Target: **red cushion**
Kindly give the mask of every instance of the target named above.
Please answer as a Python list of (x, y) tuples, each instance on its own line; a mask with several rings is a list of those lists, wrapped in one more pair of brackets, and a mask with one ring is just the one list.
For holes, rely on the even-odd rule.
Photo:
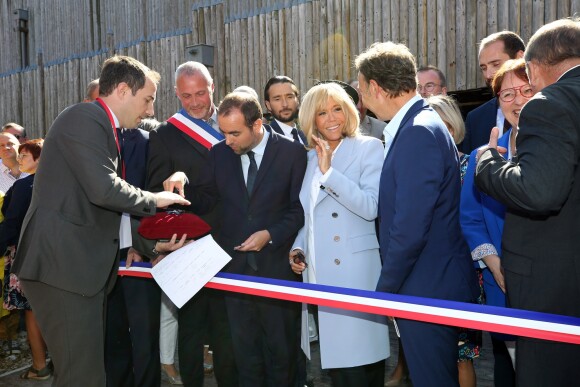
[(138, 229), (139, 234), (147, 239), (160, 240), (168, 240), (172, 238), (173, 234), (177, 234), (178, 240), (183, 234), (187, 234), (187, 239), (193, 239), (209, 233), (211, 227), (201, 218), (194, 214), (178, 210), (171, 210), (166, 212), (157, 212), (154, 216), (146, 217), (142, 219)]

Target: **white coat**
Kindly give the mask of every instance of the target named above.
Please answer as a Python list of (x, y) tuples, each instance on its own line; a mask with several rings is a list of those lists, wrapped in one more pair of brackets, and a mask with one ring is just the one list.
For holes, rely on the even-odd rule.
[[(304, 250), (309, 266), (303, 273), (304, 282), (367, 290), (375, 290), (381, 270), (379, 246), (375, 230), (375, 220), (377, 216), (379, 183), (382, 166), (384, 149), (381, 142), (375, 138), (358, 135), (351, 138), (345, 138), (337, 149), (331, 163), (332, 169), (320, 190), (313, 211), (310, 207), (312, 180), (318, 167), (317, 153), (312, 149), (308, 154), (308, 164), (300, 195), (300, 199), (305, 212), (305, 226), (300, 230), (293, 247)], [(322, 368), (336, 368), (351, 367), (369, 364), (385, 359), (390, 355), (387, 322), (386, 317), (320, 306), (318, 310), (320, 347)], [(302, 348), (309, 357), (307, 305), (303, 305), (302, 324)], [(309, 251), (309, 237), (313, 237), (315, 251)]]

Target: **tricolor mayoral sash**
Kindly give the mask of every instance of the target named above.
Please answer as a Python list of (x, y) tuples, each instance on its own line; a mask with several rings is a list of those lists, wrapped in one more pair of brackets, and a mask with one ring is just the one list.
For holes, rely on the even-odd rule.
[(221, 141), (225, 138), (222, 134), (213, 128), (203, 120), (192, 117), (182, 108), (179, 112), (170, 117), (167, 121), (209, 150), (214, 145)]

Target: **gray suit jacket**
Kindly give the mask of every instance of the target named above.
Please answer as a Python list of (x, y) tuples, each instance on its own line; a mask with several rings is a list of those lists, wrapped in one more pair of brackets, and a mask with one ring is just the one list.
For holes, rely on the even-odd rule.
[[(367, 290), (374, 290), (380, 274), (381, 266), (378, 241), (375, 229), (375, 221), (377, 214), (379, 183), (383, 158), (383, 147), (381, 142), (373, 138), (362, 136), (345, 138), (336, 152), (332, 162), (332, 170), (318, 195), (313, 212), (310, 204), (313, 179), (318, 168), (317, 153), (312, 149), (308, 155), (308, 165), (299, 198), (305, 211), (305, 225), (300, 231), (293, 246), (303, 248), (310, 263), (303, 275), (304, 282)], [(352, 367), (376, 362), (389, 356), (388, 330), (384, 316), (334, 309), (320, 306), (318, 310), (322, 361), (322, 368)], [(303, 310), (303, 348), (308, 352), (307, 312)], [(309, 238), (314, 237), (314, 251), (310, 250)], [(308, 227), (312, 219), (315, 228)]]
[(387, 124), (384, 122), (366, 115), (365, 118), (361, 120), (360, 125), (361, 134), (374, 137), (381, 140), (383, 136), (383, 132)]
[(89, 296), (97, 294), (105, 285), (116, 264), (115, 259), (119, 245), (119, 226), (122, 212), (143, 216), (155, 214), (155, 199), (153, 195), (130, 185), (118, 176), (118, 152), (110, 122), (103, 108), (96, 103), (83, 103), (69, 107), (58, 116), (46, 137), (35, 180), (31, 203), (23, 224), (18, 250), (12, 269), (21, 279), (39, 281), (63, 290)]

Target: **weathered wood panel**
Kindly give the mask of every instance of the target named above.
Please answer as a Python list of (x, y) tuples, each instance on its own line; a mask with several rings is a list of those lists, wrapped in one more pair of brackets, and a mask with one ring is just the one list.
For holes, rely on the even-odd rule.
[[(479, 87), (484, 84), (477, 63), (478, 42), (490, 33), (505, 29), (516, 31), (526, 41), (542, 24), (580, 12), (580, 0), (520, 0), (508, 2), (497, 0), (251, 0), (69, 0), (5, 0), (0, 3), (0, 39), (5, 55), (0, 56), (0, 118), (23, 123), (31, 133), (42, 135), (62, 108), (82, 100), (87, 82), (98, 77), (103, 59), (115, 53), (133, 55), (161, 73), (156, 109), (156, 117), (162, 121), (179, 108), (173, 89), (173, 75), (176, 67), (186, 59), (186, 45), (206, 43), (215, 47), (214, 67), (209, 70), (214, 76), (217, 101), (238, 85), (245, 84), (254, 88), (262, 96), (264, 83), (273, 75), (285, 74), (293, 78), (303, 92), (320, 79), (351, 79), (355, 77), (352, 63), (355, 56), (374, 42), (391, 39), (408, 45), (420, 64), (434, 64), (446, 73), (450, 90)], [(20, 48), (14, 11), (20, 8), (29, 10), (29, 43), (30, 67), (23, 69), (20, 65)]]

